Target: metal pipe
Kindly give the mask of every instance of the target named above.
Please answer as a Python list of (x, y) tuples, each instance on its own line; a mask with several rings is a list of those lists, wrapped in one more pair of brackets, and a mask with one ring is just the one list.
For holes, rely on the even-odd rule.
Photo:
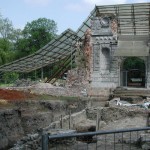
[(43, 134), (42, 137), (42, 150), (48, 150), (48, 134)]
[(75, 137), (87, 136), (100, 135), (110, 134), (119, 133), (131, 132), (138, 131), (143, 131), (150, 130), (150, 127), (146, 127), (142, 128), (134, 128), (126, 129), (114, 130), (102, 131), (92, 132), (80, 133), (70, 134), (66, 134), (56, 135), (48, 136), (49, 140), (54, 139), (68, 138)]

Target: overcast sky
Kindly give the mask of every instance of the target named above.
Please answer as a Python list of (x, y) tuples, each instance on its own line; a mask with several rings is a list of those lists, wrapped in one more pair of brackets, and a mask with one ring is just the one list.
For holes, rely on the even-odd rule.
[(44, 17), (48, 19), (53, 19), (57, 24), (58, 30), (58, 34), (59, 34), (68, 28), (72, 28), (75, 32), (78, 28), (87, 17), (94, 7), (96, 5), (103, 5), (116, 4), (135, 3), (146, 2), (150, 2), (150, 0), (0, 0), (0, 11), (1, 15), (5, 18), (9, 18), (12, 22), (14, 27), (23, 29), (27, 22), (30, 22), (39, 18)]

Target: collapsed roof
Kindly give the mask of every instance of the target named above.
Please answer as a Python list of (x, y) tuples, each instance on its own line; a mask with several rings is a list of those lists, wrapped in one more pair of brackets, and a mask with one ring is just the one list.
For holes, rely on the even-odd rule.
[(75, 32), (70, 29), (69, 29), (65, 31), (59, 36), (55, 39), (50, 42), (42, 48), (33, 54), (22, 58), (7, 64), (0, 66), (0, 71), (5, 72), (11, 71), (18, 72), (30, 72), (37, 69), (54, 63), (69, 56), (76, 48), (76, 42), (84, 37), (84, 34), (86, 30), (91, 28), (91, 20), (95, 17), (96, 17), (107, 14), (113, 14), (117, 21), (117, 33), (118, 39), (122, 39), (128, 38), (128, 35), (132, 36), (132, 39), (137, 39), (142, 37), (147, 39), (150, 40), (150, 3), (137, 3), (135, 4), (127, 4), (115, 5), (97, 6), (92, 10), (90, 14), (87, 18), (82, 24), (76, 32)]
[(59, 36), (51, 41), (43, 47), (33, 54), (30, 55), (4, 65), (0, 66), (0, 71), (5, 72), (12, 72), (10, 71), (19, 72), (30, 72), (37, 69), (41, 68), (50, 64), (52, 64), (65, 58), (71, 54), (75, 49), (75, 45), (77, 40), (79, 39), (75, 32), (74, 32), (70, 29), (68, 29), (65, 31)]

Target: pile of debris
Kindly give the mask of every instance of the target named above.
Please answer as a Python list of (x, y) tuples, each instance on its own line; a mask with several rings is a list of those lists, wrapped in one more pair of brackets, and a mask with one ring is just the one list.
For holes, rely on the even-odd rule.
[(113, 105), (120, 106), (135, 107), (138, 107), (148, 109), (150, 108), (150, 99), (148, 96), (147, 99), (143, 99), (141, 102), (135, 103), (130, 103), (124, 100), (121, 100), (119, 96), (118, 98), (114, 98), (108, 102), (109, 104), (108, 103), (109, 106)]
[(31, 79), (20, 79), (22, 80), (19, 79), (17, 80), (16, 81), (13, 86), (14, 87), (24, 87), (33, 85), (39, 82), (35, 81), (31, 81)]

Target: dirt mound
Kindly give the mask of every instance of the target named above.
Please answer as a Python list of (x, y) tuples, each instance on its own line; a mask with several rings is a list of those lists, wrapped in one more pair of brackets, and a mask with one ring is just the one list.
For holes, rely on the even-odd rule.
[(52, 84), (48, 83), (38, 83), (32, 86), (34, 88), (54, 88), (54, 86)]
[(14, 90), (2, 89), (0, 89), (0, 99), (3, 99), (11, 101), (12, 100), (24, 100), (31, 99), (35, 96), (34, 95), (29, 93), (30, 92), (26, 92)]

